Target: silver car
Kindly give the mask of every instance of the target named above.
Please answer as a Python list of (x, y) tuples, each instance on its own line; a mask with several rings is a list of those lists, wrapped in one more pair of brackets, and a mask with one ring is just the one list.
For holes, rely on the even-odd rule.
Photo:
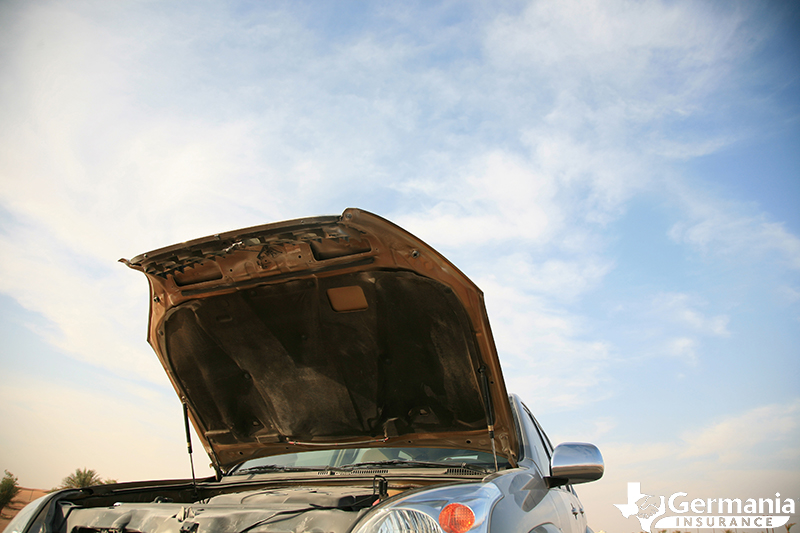
[(26, 507), (8, 527), (10, 533), (109, 533), (412, 532), (451, 533), (484, 532), (590, 533), (583, 507), (572, 486), (602, 477), (602, 456), (592, 444), (566, 443), (553, 448), (532, 414), (516, 396), (507, 394), (481, 291), (451, 263), (419, 239), (377, 215), (350, 208), (340, 216), (318, 217), (277, 223), (220, 234), (149, 252), (124, 263), (148, 277), (151, 298), (148, 338), (184, 406), (186, 425), (193, 424), (217, 474), (212, 478), (113, 484), (52, 493)]

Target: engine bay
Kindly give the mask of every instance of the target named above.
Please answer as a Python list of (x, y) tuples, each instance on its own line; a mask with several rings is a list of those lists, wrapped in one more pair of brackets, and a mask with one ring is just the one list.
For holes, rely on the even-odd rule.
[(435, 485), (476, 481), (476, 472), (465, 471), (459, 475), (444, 475), (444, 470), (433, 472), (429, 469), (401, 475), (366, 475), (336, 473), (325, 475), (323, 479), (299, 479), (300, 473), (284, 474), (282, 479), (264, 480), (262, 475), (243, 481), (228, 477), (220, 482), (210, 479), (193, 483), (181, 482), (140, 483), (99, 486), (62, 492), (48, 507), (48, 512), (35, 520), (41, 527), (33, 527), (34, 531), (54, 533), (215, 533), (349, 531), (356, 522), (379, 504)]
[(60, 527), (54, 528), (57, 533), (198, 533), (211, 532), (244, 533), (251, 531), (307, 531), (311, 530), (328, 531), (346, 530), (381, 498), (371, 487), (351, 486), (336, 487), (324, 486), (305, 486), (264, 489), (222, 494), (193, 503), (176, 503), (159, 499), (150, 503), (135, 503), (117, 502), (110, 506), (96, 507), (83, 507), (68, 501), (62, 502), (61, 509), (63, 516)]

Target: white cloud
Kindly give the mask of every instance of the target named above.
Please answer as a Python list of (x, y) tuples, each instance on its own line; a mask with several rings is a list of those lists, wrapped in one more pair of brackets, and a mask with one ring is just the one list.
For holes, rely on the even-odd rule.
[(780, 295), (788, 302), (792, 303), (800, 301), (800, 290), (790, 286), (784, 285), (777, 289)]
[(634, 101), (655, 103), (668, 97), (701, 90), (707, 85), (716, 83), (713, 78), (728, 67), (727, 62), (743, 50), (738, 38), (742, 17), (738, 12), (716, 10), (706, 5), (685, 2), (673, 3), (616, 1), (612, 2), (586, 1), (544, 1), (529, 3), (520, 16), (500, 16), (490, 27), (487, 38), (489, 52), (494, 60), (509, 69), (517, 69), (521, 66), (545, 69), (554, 74), (548, 78), (560, 81), (578, 78), (582, 83), (596, 83), (599, 90), (609, 89), (634, 97)]
[(691, 365), (697, 365), (697, 343), (694, 339), (686, 337), (677, 337), (668, 342), (667, 353), (676, 357), (683, 359)]
[(800, 471), (800, 418), (800, 399), (795, 398), (786, 403), (762, 405), (731, 414), (721, 419), (711, 420), (697, 428), (685, 430), (672, 441), (655, 443), (650, 441), (643, 435), (633, 443), (619, 443), (609, 439), (610, 434), (600, 435), (599, 441), (606, 441), (603, 446), (605, 458), (618, 469), (627, 469), (647, 463), (651, 463), (650, 472), (655, 473), (670, 463), (683, 475), (694, 469), (694, 477), (700, 478), (712, 473), (734, 467), (738, 470), (769, 470), (783, 465), (789, 471)]
[(687, 445), (680, 453), (681, 458), (713, 458), (721, 464), (736, 464), (755, 469), (762, 465), (746, 465), (750, 462), (759, 461), (754, 457), (760, 457), (760, 462), (779, 462), (787, 468), (800, 469), (800, 449), (797, 445), (800, 441), (800, 399), (796, 399), (792, 403), (765, 405), (725, 419), (697, 432), (686, 433), (682, 436)]
[(606, 471), (601, 481), (576, 487), (593, 523), (602, 523), (605, 529), (621, 531), (638, 526), (636, 520), (625, 520), (612, 504), (625, 503), (627, 482), (641, 482), (643, 492), (668, 496), (676, 492), (687, 492), (690, 498), (748, 498), (771, 497), (777, 492), (792, 497), (800, 488), (800, 425), (798, 418), (800, 398), (784, 404), (763, 405), (732, 414), (726, 418), (714, 420), (691, 431), (685, 431), (676, 439), (664, 442), (653, 442), (644, 435), (629, 442), (615, 442), (611, 434), (601, 435), (597, 442), (603, 454)]
[(440, 182), (414, 181), (403, 184), (401, 190), (411, 193), (424, 191), (433, 198), (454, 198), (450, 201), (441, 200), (427, 210), (410, 215), (398, 215), (397, 220), (403, 226), (431, 242), (442, 242), (452, 246), (479, 245), (504, 242), (543, 243), (549, 241), (562, 224), (559, 206), (554, 202), (555, 184), (550, 176), (536, 172), (525, 160), (507, 152), (495, 151), (476, 158), (462, 171), (463, 175), (444, 179)]
[(500, 72), (527, 82), (535, 99), (554, 102), (547, 121), (555, 121), (579, 143), (590, 140), (606, 149), (627, 148), (626, 160), (635, 154), (650, 155), (657, 154), (685, 158), (687, 150), (695, 150), (702, 145), (705, 153), (729, 143), (730, 133), (715, 136), (713, 142), (704, 137), (675, 139), (670, 124), (713, 111), (715, 104), (705, 99), (727, 83), (737, 59), (747, 56), (756, 41), (743, 24), (746, 16), (741, 11), (718, 10), (708, 5), (688, 2), (572, 1), (549, 1), (529, 2), (520, 15), (501, 16), (490, 24), (486, 40), (487, 53)]
[(602, 341), (584, 340), (580, 317), (548, 305), (542, 298), (528, 294), (510, 285), (503, 285), (491, 277), (478, 280), (485, 293), (487, 310), (491, 318), (493, 333), (503, 367), (512, 370), (505, 373), (506, 384), (509, 391), (517, 393), (538, 413), (572, 409), (587, 403), (599, 401), (614, 394), (606, 385), (610, 380), (607, 369), (610, 347)]
[(662, 293), (655, 297), (653, 303), (655, 312), (670, 320), (687, 327), (694, 332), (706, 335), (725, 337), (731, 335), (727, 328), (729, 320), (728, 315), (707, 316), (696, 309), (700, 304), (688, 294), (680, 293)]
[(710, 315), (704, 310), (709, 304), (696, 294), (666, 292), (655, 295), (638, 316), (629, 320), (640, 323), (647, 343), (656, 349), (651, 355), (657, 355), (675, 357), (695, 368), (701, 360), (705, 351), (703, 338), (727, 338), (731, 336), (728, 326), (730, 318), (727, 314)]
[(725, 209), (712, 204), (701, 206), (693, 201), (692, 212), (689, 219), (675, 224), (669, 231), (670, 238), (677, 242), (688, 244), (702, 251), (751, 258), (772, 253), (776, 253), (788, 267), (800, 270), (800, 238), (787, 231), (783, 223), (770, 222), (765, 215), (749, 216), (736, 213), (736, 207)]
[(603, 279), (612, 267), (610, 263), (602, 258), (590, 256), (573, 258), (569, 260), (559, 259), (547, 259), (537, 265), (529, 254), (515, 253), (501, 258), (492, 265), (492, 270), (506, 283), (513, 284), (517, 289), (548, 297), (557, 300), (572, 300), (602, 283)]
[[(43, 338), (73, 357), (111, 371), (120, 376), (134, 377), (160, 383), (164, 380), (163, 372), (145, 341), (147, 322), (147, 283), (143, 276), (111, 261), (110, 265), (118, 272), (111, 272), (103, 265), (80, 265), (84, 257), (76, 257), (55, 243), (27, 249), (25, 254), (20, 254), (18, 244), (6, 235), (0, 235), (0, 256), (15, 257), (14, 261), (3, 261), (0, 265), (0, 291), (10, 295), (26, 308), (40, 314), (55, 327), (37, 331)], [(39, 234), (31, 230), (15, 235), (19, 242), (35, 242)]]
[[(619, 426), (619, 422), (614, 417), (608, 416), (606, 417), (600, 417), (592, 420), (593, 429), (586, 435), (580, 438), (584, 439), (589, 442), (595, 442), (607, 435), (611, 434), (612, 431)], [(556, 440), (560, 442), (561, 440), (556, 438)]]
[(715, 153), (724, 148), (734, 143), (737, 139), (730, 136), (722, 136), (705, 140), (696, 140), (687, 141), (668, 139), (660, 139), (654, 149), (654, 153), (670, 159), (687, 160)]

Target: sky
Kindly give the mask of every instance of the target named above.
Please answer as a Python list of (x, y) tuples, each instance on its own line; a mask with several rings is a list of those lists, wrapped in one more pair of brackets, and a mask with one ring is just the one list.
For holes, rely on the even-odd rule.
[[(305, 216), (339, 214), (347, 207), (360, 207), (400, 224), (444, 254), (482, 288), (509, 390), (520, 395), (555, 442), (590, 441), (601, 447), (607, 468), (603, 480), (577, 487), (594, 531), (626, 533), (640, 530), (611, 504), (625, 503), (627, 482), (640, 482), (644, 494), (688, 493), (690, 498), (800, 497), (800, 9), (794, 2), (566, 0), (429, 2), (201, 1), (118, 0), (114, 2), (5, 0), (0, 3), (0, 370), (0, 467), (14, 473), (24, 487), (52, 488), (76, 468), (93, 468), (104, 478), (127, 480), (188, 477), (181, 406), (146, 339), (148, 289), (145, 277), (117, 262), (166, 245), (229, 230)], [(199, 475), (210, 474), (201, 450), (194, 457)]]

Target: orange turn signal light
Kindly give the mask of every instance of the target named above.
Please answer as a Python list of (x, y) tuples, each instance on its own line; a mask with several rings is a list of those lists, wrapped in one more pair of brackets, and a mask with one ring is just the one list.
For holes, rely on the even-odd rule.
[(451, 503), (444, 507), (440, 513), (439, 518), (439, 524), (446, 533), (464, 533), (471, 529), (475, 522), (475, 516), (473, 511), (468, 506), (458, 503)]

